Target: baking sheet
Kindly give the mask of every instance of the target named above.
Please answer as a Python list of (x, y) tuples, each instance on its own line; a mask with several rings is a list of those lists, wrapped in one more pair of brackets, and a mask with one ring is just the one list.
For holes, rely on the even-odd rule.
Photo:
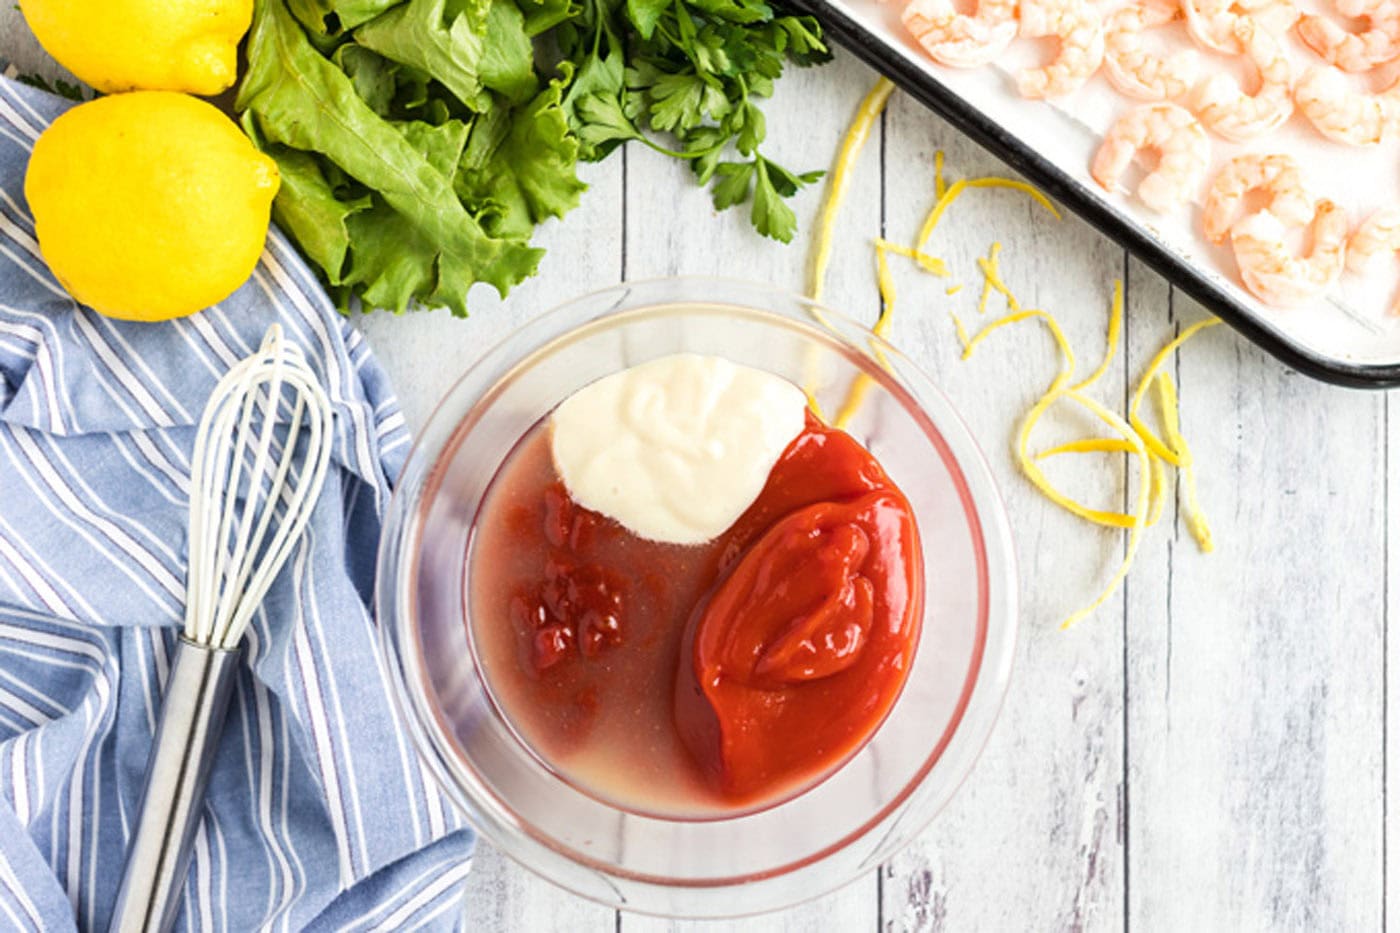
[[(901, 0), (800, 0), (799, 4), (819, 17), (832, 35), (1074, 210), (1130, 249), (1247, 336), (1303, 372), (1333, 382), (1363, 387), (1400, 386), (1400, 319), (1386, 313), (1400, 291), (1400, 261), (1380, 256), (1365, 277), (1348, 274), (1324, 297), (1306, 305), (1282, 310), (1265, 306), (1238, 285), (1230, 248), (1210, 244), (1200, 234), (1200, 203), (1167, 217), (1147, 210), (1130, 194), (1142, 173), (1137, 167), (1124, 174), (1118, 193), (1105, 192), (1089, 175), (1088, 167), (1104, 133), (1118, 114), (1141, 104), (1118, 93), (1100, 73), (1078, 92), (1052, 102), (1027, 100), (1016, 94), (1014, 76), (1020, 68), (1042, 62), (1049, 53), (1044, 42), (1018, 40), (996, 64), (968, 70), (946, 68), (929, 60), (899, 22)], [(1239, 153), (1287, 151), (1300, 161), (1314, 195), (1330, 198), (1346, 208), (1353, 225), (1379, 205), (1400, 204), (1400, 133), (1368, 149), (1343, 145), (1321, 138), (1297, 112), (1282, 129), (1247, 144), (1230, 144), (1211, 134), (1213, 170)], [(1150, 33), (1146, 42), (1164, 50), (1190, 44), (1180, 23)], [(1202, 50), (1202, 73), (1225, 69), (1241, 75), (1239, 63)], [(1313, 53), (1290, 36), (1290, 51), (1299, 69), (1317, 60)], [(1390, 79), (1389, 71), (1356, 82), (1358, 89)]]

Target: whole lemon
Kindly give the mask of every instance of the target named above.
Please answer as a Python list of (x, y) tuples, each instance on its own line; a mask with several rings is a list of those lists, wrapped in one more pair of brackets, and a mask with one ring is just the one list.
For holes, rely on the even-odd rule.
[(249, 277), (264, 246), (272, 200), (280, 181), (275, 162), (257, 150), (230, 119), (207, 102), (173, 92), (137, 92), (99, 98), (63, 113), (36, 141), (27, 170), (24, 190), (34, 217), (40, 250), (53, 273), (76, 300), (114, 318), (155, 321), (191, 314), (225, 298)]
[(231, 86), (236, 78), (236, 51), (238, 42), (250, 25), (254, 0), (21, 0), (20, 9), (43, 48), (84, 82), (106, 93), (137, 89), (180, 90), (203, 95), (217, 94)]

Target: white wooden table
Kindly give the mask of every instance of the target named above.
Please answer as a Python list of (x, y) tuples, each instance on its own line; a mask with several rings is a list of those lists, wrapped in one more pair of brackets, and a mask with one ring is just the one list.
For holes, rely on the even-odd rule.
[[(1096, 393), (1121, 410), (1150, 354), (1203, 311), (1072, 216), (1057, 224), (1020, 194), (983, 192), (958, 203), (932, 246), (968, 285), (957, 297), (899, 260), (900, 303), (892, 338), (946, 388), (990, 456), (1015, 530), (1022, 577), (1022, 632), (1010, 694), (989, 745), (964, 788), (915, 846), (876, 873), (814, 903), (733, 927), (806, 930), (1371, 929), (1387, 925), (1387, 854), (1400, 843), (1387, 818), (1393, 736), (1388, 619), (1400, 615), (1400, 423), (1391, 426), (1388, 395), (1330, 388), (1292, 372), (1223, 327), (1207, 331), (1176, 363), (1184, 430), (1201, 465), (1200, 496), (1216, 532), (1217, 551), (1205, 557), (1172, 513), (1146, 536), (1128, 585), (1094, 618), (1066, 634), (1056, 624), (1097, 590), (1123, 553), (1123, 537), (1093, 528), (1047, 504), (1015, 470), (1009, 454), (1013, 424), (1046, 385), (1056, 363), (1052, 342), (1034, 325), (1003, 332), (963, 363), (947, 311), (954, 307), (976, 327), (977, 257), (1000, 240), (1005, 278), (1025, 303), (1055, 311), (1085, 362), (1097, 361), (1114, 278), (1127, 287), (1126, 345)], [(584, 172), (591, 188), (577, 211), (539, 237), (549, 250), (538, 275), (503, 302), (482, 289), (466, 322), (442, 312), (370, 316), (359, 322), (392, 375), (411, 423), (421, 425), (438, 397), (483, 351), (521, 322), (576, 294), (625, 279), (702, 272), (758, 279), (800, 290), (819, 191), (799, 197), (800, 241), (786, 247), (759, 239), (736, 212), (717, 215), (683, 168), (636, 147)], [(933, 152), (944, 149), (951, 177), (1001, 171), (995, 160), (911, 100), (896, 94), (856, 174), (828, 284), (828, 303), (872, 321), (878, 309), (869, 241), (877, 234), (908, 242), (931, 203)], [(609, 911), (556, 889), (480, 846), (465, 908), (469, 929), (651, 931), (672, 925)], [(797, 169), (824, 168), (873, 73), (844, 54), (831, 66), (789, 75), (768, 111), (773, 156)], [(1098, 456), (1059, 474), (1067, 486), (1114, 506), (1126, 502), (1121, 459)], [(0, 14), (0, 54), (30, 70), (48, 67), (9, 5)]]

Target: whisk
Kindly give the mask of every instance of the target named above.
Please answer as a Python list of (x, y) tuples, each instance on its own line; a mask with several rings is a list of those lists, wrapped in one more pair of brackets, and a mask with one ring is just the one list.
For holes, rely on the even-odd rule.
[(215, 748), (219, 742), (238, 667), (242, 639), (265, 594), (303, 533), (326, 476), (331, 448), (331, 409), (326, 395), (298, 347), (285, 340), (280, 325), (273, 324), (256, 353), (236, 364), (215, 387), (201, 418), (193, 453), (189, 521), (189, 552), (184, 629), (173, 656), (133, 836), (109, 929), (115, 933), (169, 930), (177, 912)]

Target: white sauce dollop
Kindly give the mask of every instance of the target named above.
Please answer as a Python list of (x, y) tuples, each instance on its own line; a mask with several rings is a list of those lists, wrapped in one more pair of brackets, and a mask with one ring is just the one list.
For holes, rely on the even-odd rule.
[(717, 357), (680, 354), (660, 358), (607, 376), (576, 391), (553, 411), (551, 439), (553, 462), (574, 501), (615, 520), (640, 537), (661, 542), (699, 545), (726, 531), (759, 496), (778, 457), (804, 428), (806, 400), (802, 390), (778, 376)]

